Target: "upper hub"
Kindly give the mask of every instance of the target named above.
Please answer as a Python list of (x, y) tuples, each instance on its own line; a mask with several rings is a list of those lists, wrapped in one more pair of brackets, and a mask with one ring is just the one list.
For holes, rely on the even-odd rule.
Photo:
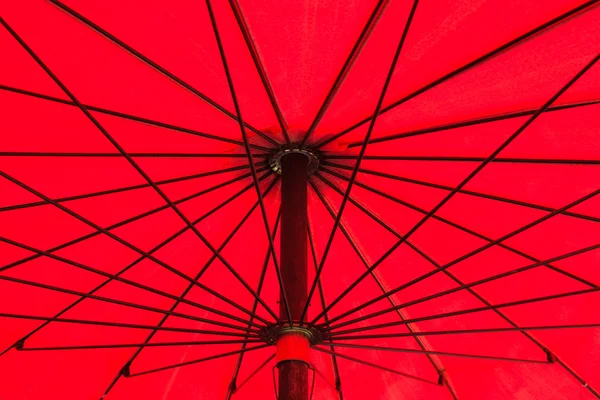
[[(259, 334), (262, 340), (268, 343), (275, 344), (281, 336), (293, 333), (301, 335), (305, 337), (311, 345), (321, 343), (326, 335), (322, 329), (316, 326), (297, 326), (291, 327), (284, 323), (267, 326)], [(295, 321), (295, 323), (299, 324), (299, 321)]]
[(308, 149), (287, 148), (283, 148), (273, 155), (269, 162), (270, 165), (274, 172), (281, 175), (282, 168), (281, 161), (284, 156), (291, 154), (301, 154), (308, 158), (307, 170), (307, 174), (311, 175), (318, 170), (319, 166), (319, 159), (317, 154)]

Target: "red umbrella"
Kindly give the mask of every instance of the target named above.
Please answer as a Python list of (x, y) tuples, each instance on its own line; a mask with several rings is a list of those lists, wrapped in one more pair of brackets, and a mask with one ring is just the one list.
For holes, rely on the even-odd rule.
[(600, 202), (600, 8), (597, 1), (397, 0), (286, 2), (271, 0), (141, 1), (25, 0), (0, 3), (0, 299), (0, 399), (342, 399), (600, 399)]

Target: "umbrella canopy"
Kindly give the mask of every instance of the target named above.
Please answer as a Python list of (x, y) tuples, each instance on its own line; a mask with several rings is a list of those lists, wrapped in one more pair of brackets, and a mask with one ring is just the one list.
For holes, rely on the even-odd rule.
[(600, 158), (600, 6), (594, 1), (371, 0), (286, 2), (271, 0), (142, 1), (26, 0), (0, 3), (0, 399), (309, 399), (600, 399)]

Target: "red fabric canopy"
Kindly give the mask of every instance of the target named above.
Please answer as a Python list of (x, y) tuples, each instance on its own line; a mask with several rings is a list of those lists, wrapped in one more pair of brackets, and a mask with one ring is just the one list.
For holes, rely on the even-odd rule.
[(264, 335), (279, 321), (280, 283), (278, 279), (279, 238), (280, 178), (269, 163), (278, 151), (301, 146), (320, 160), (319, 169), (308, 179), (309, 297), (305, 324), (322, 336), (309, 352), (315, 399), (591, 399), (600, 398), (600, 167), (600, 10), (597, 1), (370, 0), (285, 2), (273, 0), (151, 1), (19, 0), (0, 3), (0, 399), (274, 399), (275, 346)]

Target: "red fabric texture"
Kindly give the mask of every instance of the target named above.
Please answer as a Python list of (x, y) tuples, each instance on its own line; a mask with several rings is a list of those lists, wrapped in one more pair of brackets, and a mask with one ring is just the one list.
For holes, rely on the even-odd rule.
[[(313, 400), (496, 399), (600, 399), (600, 248), (600, 154), (600, 62), (593, 65), (537, 116), (541, 108), (600, 53), (600, 7), (593, 1), (421, 0), (411, 16), (412, 1), (320, 1), (296, 2), (241, 0), (202, 2), (186, 0), (169, 1), (63, 0), (70, 13), (48, 0), (0, 1), (0, 89), (0, 400), (274, 399), (272, 369), (279, 359), (306, 357), (316, 371)], [(385, 335), (380, 338), (342, 339), (338, 343), (366, 348), (320, 345), (310, 350), (292, 343), (265, 346), (261, 338), (242, 345), (246, 331), (276, 322), (269, 310), (279, 311), (279, 285), (231, 91), (212, 24), (211, 11), (217, 26), (264, 199), (264, 213), (272, 235), (280, 208), (280, 181), (267, 162), (286, 143), (286, 134), (296, 144), (312, 131), (306, 143), (322, 160), (308, 192), (309, 221), (317, 266), (309, 246), (309, 282), (313, 283), (342, 203), (344, 208), (307, 313), (310, 322), (378, 261), (377, 267), (314, 323), (321, 324), (351, 311), (331, 324), (339, 335)], [(397, 46), (410, 19), (409, 28), (374, 125), (370, 124)], [(526, 128), (462, 187), (453, 190), (525, 124)], [(370, 138), (347, 201), (343, 200), (366, 135)], [(25, 47), (29, 48), (68, 90), (63, 90)], [(362, 309), (356, 308), (397, 288), (402, 288)], [(387, 256), (388, 250), (410, 231), (410, 237)], [(146, 374), (152, 370), (190, 362), (186, 365)], [(399, 353), (367, 346), (402, 349)], [(274, 233), (276, 257), (280, 238)]]

